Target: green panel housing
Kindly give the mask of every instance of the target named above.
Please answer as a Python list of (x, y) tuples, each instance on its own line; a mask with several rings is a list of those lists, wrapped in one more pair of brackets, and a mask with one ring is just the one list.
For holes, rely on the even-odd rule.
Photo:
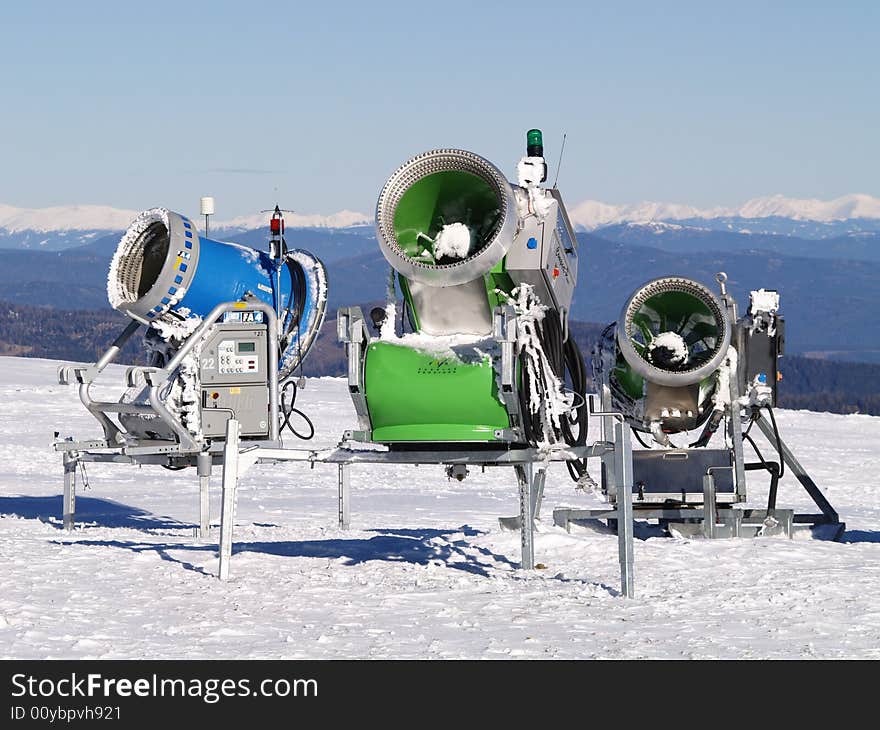
[(367, 404), (372, 425), (372, 440), (385, 443), (430, 441), (435, 442), (475, 442), (496, 441), (495, 431), (509, 428), (509, 417), (498, 395), (494, 369), (488, 357), (478, 363), (463, 363), (454, 358), (446, 358), (388, 342), (372, 342), (366, 350), (364, 380)]

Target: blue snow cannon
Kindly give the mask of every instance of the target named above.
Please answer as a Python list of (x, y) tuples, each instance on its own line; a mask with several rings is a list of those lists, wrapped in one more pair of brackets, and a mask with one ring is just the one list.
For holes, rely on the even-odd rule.
[[(320, 330), (326, 309), (327, 289), (325, 268), (319, 259), (304, 250), (276, 251), (272, 254), (235, 243), (217, 241), (200, 235), (194, 223), (187, 217), (163, 208), (153, 208), (138, 215), (121, 239), (111, 263), (107, 285), (109, 302), (115, 309), (144, 324), (207, 316), (218, 303), (242, 300), (251, 295), (276, 309), (281, 325), (279, 363), (279, 375), (282, 379), (288, 376), (304, 358)], [(283, 221), (279, 226), (273, 216), (272, 233), (278, 227), (283, 234)], [(275, 243), (283, 245), (280, 235)]]

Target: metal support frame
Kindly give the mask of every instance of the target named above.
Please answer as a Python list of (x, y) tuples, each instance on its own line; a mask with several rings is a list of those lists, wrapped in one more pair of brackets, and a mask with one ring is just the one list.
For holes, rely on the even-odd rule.
[(703, 533), (708, 538), (714, 538), (716, 522), (717, 518), (715, 484), (715, 479), (711, 469), (703, 476), (703, 491), (704, 499), (703, 510), (704, 514), (703, 519)]
[(791, 469), (798, 480), (821, 511), (821, 514), (795, 514), (793, 519), (795, 523), (819, 525), (838, 525), (834, 538), (836, 540), (841, 537), (845, 529), (845, 523), (841, 522), (838, 514), (805, 469), (800, 463), (790, 449), (781, 438), (777, 439), (777, 435), (772, 426), (759, 410), (755, 423), (766, 437), (771, 446)]
[(521, 541), (521, 568), (528, 570), (534, 569), (534, 508), (533, 495), (532, 464), (523, 464), (515, 467), (518, 484), (519, 503), (520, 507), (519, 514)]
[[(548, 462), (576, 458), (603, 457), (612, 451), (612, 445), (602, 442), (589, 446), (568, 448), (548, 454), (533, 448), (515, 449), (465, 449), (445, 452), (360, 449), (345, 443), (331, 449), (317, 450), (281, 448), (271, 442), (241, 441), (238, 422), (231, 418), (227, 423), (226, 440), (199, 454), (174, 456), (184, 465), (196, 466), (200, 471), (200, 534), (208, 524), (208, 511), (205, 505), (211, 465), (222, 465), (222, 498), (219, 549), (219, 578), (228, 580), (233, 543), (233, 527), (238, 480), (254, 464), (274, 464), (289, 462), (336, 464), (338, 469), (338, 513), (340, 530), (350, 527), (350, 470), (352, 464), (423, 464), (515, 467), (519, 486), (520, 514), (517, 527), (528, 526), (522, 532), (522, 568), (534, 568), (534, 520), (540, 512)], [(101, 441), (85, 442), (58, 441), (55, 448), (64, 453), (65, 473), (65, 494), (72, 489), (75, 465), (79, 461), (132, 464), (167, 464), (169, 457), (161, 444), (148, 452), (144, 448), (133, 454), (130, 448)], [(629, 547), (621, 560), (623, 595), (632, 595), (632, 530), (621, 539)]]
[(543, 500), (543, 496), (546, 479), (546, 467), (542, 465), (537, 469), (533, 479), (532, 495), (532, 508), (533, 518), (536, 520), (540, 518), (540, 511)]
[(210, 533), (210, 480), (212, 472), (212, 460), (211, 455), (207, 452), (200, 452), (197, 458), (197, 472), (199, 479), (200, 503), (199, 517), (200, 515), (198, 536), (203, 539), (208, 537)]
[[(738, 404), (740, 395), (739, 390), (737, 372), (731, 372), (729, 379), (729, 398), (730, 404), (729, 411), (726, 421), (727, 435), (734, 454), (734, 481), (737, 500), (743, 503), (747, 498), (746, 479), (745, 474), (742, 431), (738, 416), (739, 408)], [(735, 298), (727, 292), (726, 285), (727, 278), (725, 274), (722, 279), (719, 274), (717, 278), (721, 291), (721, 299), (725, 307), (730, 325), (733, 331), (737, 320), (737, 310)], [(736, 342), (735, 337), (731, 344), (739, 351), (743, 343)]]
[(63, 456), (64, 480), (63, 503), (63, 528), (67, 531), (72, 531), (74, 527), (75, 515), (75, 503), (76, 471), (78, 460), (75, 452), (66, 452)]
[(350, 465), (341, 462), (338, 466), (338, 525), (341, 530), (347, 530), (350, 526)]
[[(742, 447), (742, 431), (736, 414), (728, 414), (727, 419), (731, 430), (734, 455), (733, 465), (729, 467), (711, 467), (703, 479), (703, 505), (668, 506), (658, 503), (641, 504), (633, 511), (629, 489), (631, 513), (643, 519), (656, 519), (675, 527), (678, 533), (688, 536), (701, 535), (708, 538), (781, 535), (792, 536), (794, 524), (827, 525), (836, 527), (832, 539), (839, 540), (845, 530), (845, 523), (841, 522), (838, 514), (786, 444), (780, 439), (766, 417), (759, 410), (755, 418), (755, 422), (773, 448), (790, 468), (820, 510), (822, 514), (796, 514), (793, 510), (776, 508), (774, 493), (767, 509), (719, 507), (712, 469), (725, 468), (734, 469), (737, 498), (745, 502), (745, 475), (746, 469)], [(583, 524), (597, 520), (617, 520), (621, 504), (598, 509), (557, 508), (554, 512), (554, 523), (569, 530), (571, 524)], [(607, 481), (615, 486), (614, 493), (608, 496), (619, 501), (624, 492), (619, 491), (619, 485), (627, 480), (618, 479), (618, 470), (621, 464), (617, 444), (618, 439), (629, 435), (617, 424), (615, 428), (615, 458), (603, 458)], [(612, 414), (593, 412), (608, 419)], [(732, 384), (732, 393), (737, 393)]]
[(239, 424), (237, 420), (231, 418), (227, 421), (222, 478), (222, 496), (221, 529), (219, 551), (219, 579), (224, 581), (229, 578), (230, 562), (232, 553), (233, 529), (237, 486), (239, 475)]
[[(233, 418), (227, 422), (226, 441), (201, 442), (193, 438), (162, 402), (159, 393), (172, 380), (183, 359), (202, 341), (225, 312), (241, 306), (242, 302), (225, 302), (214, 308), (163, 369), (138, 367), (128, 368), (125, 379), (132, 386), (141, 376), (149, 387), (150, 406), (92, 401), (88, 391), (97, 373), (114, 360), (122, 346), (138, 327), (132, 322), (96, 365), (87, 368), (63, 367), (59, 372), (60, 382), (78, 382), (83, 403), (103, 427), (105, 439), (86, 441), (55, 441), (55, 450), (64, 453), (65, 477), (65, 527), (72, 527), (76, 464), (80, 461), (115, 463), (196, 466), (199, 479), (199, 537), (206, 538), (210, 533), (210, 478), (213, 465), (222, 464), (222, 498), (218, 573), (221, 580), (229, 579), (236, 495), (239, 478), (255, 463), (271, 464), (289, 461), (338, 464), (338, 516), (340, 530), (350, 526), (350, 464), (371, 463), (513, 466), (517, 476), (520, 507), (518, 521), (521, 534), (521, 564), (524, 569), (534, 569), (534, 521), (540, 513), (548, 462), (609, 455), (614, 450), (614, 473), (632, 482), (630, 448), (619, 432), (614, 444), (602, 441), (590, 446), (567, 448), (548, 453), (529, 447), (511, 449), (509, 444), (499, 444), (497, 448), (467, 448), (439, 452), (426, 443), (426, 451), (357, 449), (345, 445), (321, 451), (281, 448), (278, 436), (277, 326), (275, 310), (259, 301), (247, 301), (245, 306), (263, 311), (268, 321), (269, 347), (270, 434), (267, 440), (247, 439), (243, 448), (239, 423)], [(346, 432), (344, 438), (354, 442), (371, 440), (369, 417), (362, 388), (362, 359), (368, 336), (360, 308), (345, 308), (339, 312), (339, 335), (349, 354), (349, 388), (358, 414), (360, 430)], [(124, 433), (106, 414), (128, 412), (156, 414), (176, 435), (178, 441), (140, 439)], [(630, 489), (623, 489), (621, 521), (627, 525), (620, 537), (622, 593), (632, 596), (632, 529)], [(512, 349), (516, 318), (502, 306), (497, 313), (495, 338), (507, 353), (507, 381), (514, 384)], [(495, 436), (504, 441), (517, 439), (518, 423), (513, 423), (511, 429)], [(518, 401), (513, 398), (508, 405), (518, 419)]]
[(129, 367), (126, 372), (126, 385), (133, 388), (141, 377), (148, 387), (149, 405), (95, 400), (91, 397), (90, 388), (96, 378), (118, 355), (124, 345), (141, 324), (133, 320), (95, 364), (90, 366), (61, 366), (58, 371), (59, 384), (79, 383), (80, 400), (102, 427), (107, 448), (123, 446), (130, 452), (138, 448), (146, 449), (145, 453), (155, 453), (156, 441), (145, 441), (126, 433), (107, 414), (136, 413), (156, 416), (177, 436), (177, 442), (164, 442), (160, 452), (193, 455), (202, 451), (205, 444), (193, 437), (182, 423), (167, 408), (161, 395), (176, 376), (179, 367), (192, 350), (210, 334), (218, 321), (227, 313), (244, 307), (264, 312), (268, 334), (269, 442), (279, 443), (278, 342), (277, 316), (274, 309), (262, 301), (251, 299), (246, 301), (224, 302), (216, 305), (178, 350), (164, 368), (144, 367)]
[(501, 351), (501, 360), (498, 374), (499, 382), (498, 393), (504, 403), (511, 425), (509, 433), (503, 434), (496, 432), (496, 438), (503, 437), (511, 441), (523, 441), (522, 415), (517, 387), (517, 361), (515, 350), (519, 327), (515, 309), (510, 305), (501, 305), (496, 307), (493, 313), (493, 336)]
[(624, 596), (630, 598), (634, 597), (634, 555), (633, 532), (632, 479), (632, 448), (628, 425), (621, 416), (614, 425), (615, 447), (613, 454), (615, 466), (617, 501), (617, 523), (618, 545), (621, 580), (621, 589)]
[(364, 356), (369, 340), (369, 336), (361, 307), (345, 307), (338, 310), (337, 319), (337, 337), (344, 347), (347, 357), (347, 373), (349, 393), (356, 412), (359, 432), (350, 432), (352, 438), (358, 437), (358, 440), (369, 441), (371, 434), (371, 424), (366, 399), (363, 374), (364, 366)]

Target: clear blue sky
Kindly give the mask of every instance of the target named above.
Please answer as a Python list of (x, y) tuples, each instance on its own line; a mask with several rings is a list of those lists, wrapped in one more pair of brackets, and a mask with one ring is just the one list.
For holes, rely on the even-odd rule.
[(6, 3), (0, 23), (0, 203), (34, 207), (70, 203), (99, 203), (138, 209), (161, 204), (194, 213), (201, 194), (214, 194), (220, 218), (252, 212), (275, 202), (305, 213), (328, 213), (345, 208), (370, 213), (384, 179), (407, 157), (435, 146), (458, 146), (483, 154), (512, 177), (527, 127), (543, 128), (548, 156), (554, 165), (563, 130), (569, 134), (559, 187), (572, 204), (588, 197), (615, 203), (652, 199), (701, 205), (732, 204), (765, 194), (828, 198), (850, 192), (880, 195), (880, 8), (879, 2), (531, 2), (277, 2), (81, 2)]

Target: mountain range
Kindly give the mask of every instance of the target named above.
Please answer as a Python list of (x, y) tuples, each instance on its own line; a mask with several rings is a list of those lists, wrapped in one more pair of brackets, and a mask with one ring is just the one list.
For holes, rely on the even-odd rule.
[[(693, 277), (714, 287), (713, 275), (722, 269), (730, 277), (730, 287), (744, 307), (750, 290), (762, 287), (779, 289), (788, 323), (788, 346), (791, 352), (840, 359), (880, 362), (880, 330), (874, 318), (877, 294), (880, 289), (880, 199), (853, 195), (825, 203), (774, 197), (749, 202), (735, 211), (697, 211), (686, 206), (630, 206), (610, 216), (607, 205), (598, 218), (592, 203), (575, 206), (581, 248), (580, 283), (571, 315), (579, 321), (612, 322), (629, 290), (656, 276), (674, 273)], [(29, 210), (0, 206), (0, 248), (5, 248), (0, 269), (0, 299), (17, 304), (69, 309), (107, 309), (105, 282), (109, 260), (120, 238), (119, 225), (126, 225), (135, 212), (97, 206), (76, 206)], [(331, 308), (383, 299), (389, 268), (377, 248), (373, 226), (357, 213), (343, 212), (333, 216), (287, 216), (289, 245), (311, 250), (329, 265)], [(266, 247), (265, 215), (212, 224), (211, 235), (260, 248)], [(625, 220), (648, 215), (680, 216), (676, 219)], [(692, 217), (696, 214), (733, 213), (738, 215), (715, 218)], [(874, 217), (834, 218), (851, 212)]]
[[(568, 206), (570, 217), (577, 230), (589, 232), (627, 223), (665, 222), (684, 227), (746, 234), (785, 235), (808, 239), (823, 239), (852, 234), (880, 232), (880, 199), (864, 194), (850, 194), (828, 201), (790, 198), (778, 195), (752, 199), (736, 208), (718, 207), (703, 209), (681, 204), (646, 202), (636, 204), (616, 205), (589, 200)], [(103, 233), (125, 230), (138, 212), (99, 205), (72, 205), (41, 208), (20, 208), (0, 204), (0, 248), (37, 248), (45, 250), (60, 250), (84, 244)], [(372, 216), (346, 210), (329, 215), (286, 214), (288, 228), (317, 228), (340, 229), (372, 225)], [(227, 235), (264, 228), (267, 223), (266, 213), (257, 213), (222, 221), (211, 221), (212, 232)]]

